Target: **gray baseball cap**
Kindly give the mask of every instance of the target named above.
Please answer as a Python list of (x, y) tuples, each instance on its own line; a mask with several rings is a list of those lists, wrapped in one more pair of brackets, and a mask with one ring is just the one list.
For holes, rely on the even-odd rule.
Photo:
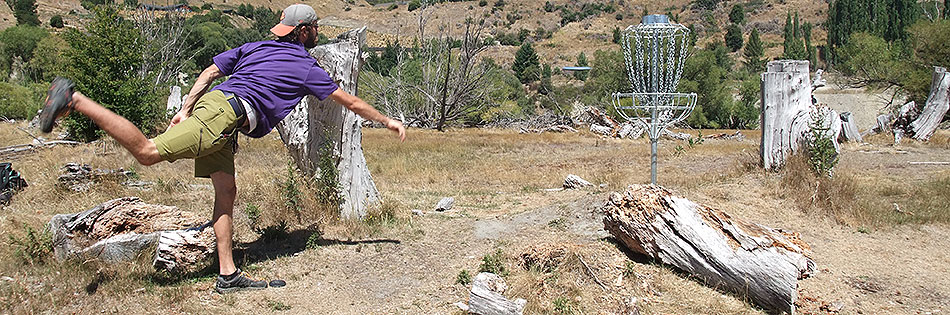
[(303, 24), (309, 24), (317, 21), (317, 16), (314, 10), (311, 6), (303, 4), (293, 4), (284, 9), (282, 14), (280, 23), (271, 28), (271, 32), (280, 37), (285, 36), (291, 32), (297, 26)]

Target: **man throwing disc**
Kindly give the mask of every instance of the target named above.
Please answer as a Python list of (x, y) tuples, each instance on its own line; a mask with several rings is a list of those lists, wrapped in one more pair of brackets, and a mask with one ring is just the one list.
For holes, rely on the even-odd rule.
[[(380, 113), (364, 101), (341, 90), (309, 54), (307, 49), (315, 47), (318, 39), (317, 15), (309, 5), (295, 4), (284, 9), (280, 23), (270, 29), (279, 39), (248, 43), (215, 56), (212, 64), (200, 74), (181, 109), (172, 119), (166, 131), (152, 139), (147, 139), (132, 123), (76, 91), (72, 82), (64, 78), (56, 78), (53, 82), (40, 117), (40, 126), (43, 132), (50, 132), (56, 120), (74, 110), (88, 117), (134, 156), (139, 163), (147, 166), (163, 161), (173, 161), (184, 158), (195, 159), (195, 177), (211, 178), (215, 193), (212, 223), (216, 239), (219, 273), (215, 286), (216, 291), (224, 293), (247, 289), (260, 289), (268, 287), (266, 282), (249, 279), (235, 266), (232, 256), (232, 213), (237, 190), (235, 182), (234, 151), (235, 136), (238, 132), (257, 138), (265, 136), (307, 95), (313, 95), (322, 100), (330, 98), (364, 118), (382, 123), (404, 141), (407, 133), (403, 124)], [(209, 84), (223, 76), (230, 76), (226, 81), (208, 92)]]

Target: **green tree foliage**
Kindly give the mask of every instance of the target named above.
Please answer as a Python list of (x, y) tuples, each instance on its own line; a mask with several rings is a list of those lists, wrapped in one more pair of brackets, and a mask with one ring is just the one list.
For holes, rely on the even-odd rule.
[(613, 3), (587, 3), (579, 4), (576, 2), (571, 2), (570, 5), (560, 7), (559, 14), (561, 18), (560, 24), (563, 26), (569, 23), (580, 21), (592, 16), (597, 16), (603, 13), (614, 13), (616, 10)]
[(916, 0), (830, 0), (826, 25), (828, 30), (827, 41), (828, 61), (835, 65), (838, 61), (837, 50), (842, 46), (846, 45), (852, 34), (866, 32), (882, 38), (889, 42), (907, 39), (906, 28), (916, 22), (918, 18), (918, 6)]
[(524, 42), (516, 53), (514, 63), (513, 61), (512, 69), (521, 82), (527, 84), (535, 81), (539, 79), (540, 71), (540, 63), (539, 58), (532, 46), (530, 42)]
[(375, 53), (371, 53), (366, 65), (369, 70), (384, 76), (389, 76), (391, 71), (398, 63), (398, 58), (399, 54), (403, 49), (398, 42), (388, 42), (381, 55), (376, 55)]
[(753, 28), (749, 36), (748, 42), (745, 46), (743, 54), (745, 58), (745, 65), (749, 72), (754, 73), (760, 72), (764, 70), (765, 62), (763, 59), (764, 53), (764, 48), (757, 29)]
[(51, 27), (58, 28), (63, 28), (64, 26), (64, 21), (62, 16), (60, 15), (55, 15), (50, 18), (50, 19), (49, 23)]
[(421, 7), (421, 2), (418, 0), (411, 0), (408, 4), (407, 10), (411, 12)]
[(541, 67), (540, 84), (538, 90), (539, 94), (545, 95), (549, 94), (554, 88), (551, 79), (553, 72), (550, 65), (544, 64), (542, 68)]
[(29, 62), (33, 55), (33, 52), (39, 42), (48, 35), (47, 31), (42, 28), (33, 26), (14, 26), (0, 31), (0, 72), (5, 73), (9, 73), (12, 69), (13, 62), (16, 58), (25, 63)]
[(795, 18), (793, 20), (790, 11), (787, 15), (786, 23), (784, 27), (783, 38), (783, 54), (782, 58), (786, 59), (801, 60), (808, 60), (808, 49), (802, 39), (802, 32), (797, 11), (795, 14)]
[(757, 124), (758, 114), (753, 101), (739, 102), (735, 101), (733, 95), (736, 87), (730, 77), (731, 69), (733, 62), (724, 45), (715, 43), (704, 49), (695, 51), (686, 61), (679, 89), (680, 91), (697, 93), (698, 97), (695, 109), (687, 119), (687, 123), (693, 128), (749, 128)]
[(68, 49), (68, 43), (61, 37), (57, 35), (50, 35), (40, 40), (33, 51), (33, 56), (27, 64), (28, 74), (33, 82), (50, 82), (57, 76), (61, 76), (65, 75), (67, 61), (65, 57), (66, 50)]
[(623, 55), (619, 49), (605, 51), (601, 50), (595, 51), (591, 65), (589, 76), (584, 85), (585, 96), (583, 102), (587, 104), (605, 104), (609, 103), (609, 94), (622, 91), (627, 92), (631, 92), (631, 85), (628, 79)]
[(942, 15), (944, 19), (950, 19), (950, 0), (944, 0), (943, 9), (943, 13)]
[(743, 36), (740, 27), (736, 24), (730, 24), (724, 36), (725, 43), (728, 48), (733, 52), (737, 51), (742, 48), (743, 44)]
[(31, 119), (40, 108), (47, 88), (41, 84), (31, 84), (27, 87), (16, 84), (0, 81), (0, 117), (7, 119)]
[(11, 8), (18, 25), (38, 26), (41, 24), (37, 16), (36, 10), (37, 6), (34, 0), (7, 0), (7, 3)]
[[(576, 66), (581, 67), (585, 67), (589, 66), (586, 55), (582, 52), (578, 55), (576, 62)], [(588, 75), (587, 71), (574, 71), (573, 76), (575, 79), (583, 81), (587, 79), (587, 75)]]
[(737, 24), (741, 24), (745, 23), (745, 13), (743, 5), (741, 3), (733, 6), (729, 14), (729, 19), (730, 23)]
[[(161, 116), (161, 108), (153, 91), (150, 77), (140, 77), (136, 70), (140, 68), (143, 61), (141, 52), (144, 48), (142, 38), (134, 23), (121, 17), (117, 9), (113, 7), (100, 6), (95, 9), (95, 16), (86, 26), (86, 33), (71, 28), (64, 36), (70, 47), (66, 54), (69, 61), (67, 71), (76, 84), (77, 89), (109, 109), (126, 118), (147, 134), (151, 133), (152, 124)], [(64, 122), (72, 138), (85, 141), (94, 140), (102, 135), (92, 121), (81, 115), (70, 115)]]

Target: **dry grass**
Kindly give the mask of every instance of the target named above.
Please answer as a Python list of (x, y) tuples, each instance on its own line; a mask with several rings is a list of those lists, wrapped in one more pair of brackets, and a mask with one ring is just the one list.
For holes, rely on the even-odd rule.
[[(508, 130), (451, 130), (445, 133), (413, 129), (407, 142), (399, 144), (387, 130), (367, 129), (364, 135), (364, 151), (385, 203), (372, 210), (365, 222), (340, 221), (336, 213), (313, 197), (318, 189), (300, 174), (288, 170), (289, 157), (275, 134), (261, 139), (240, 139), (242, 147), (237, 157), (239, 194), (235, 213), (236, 233), (244, 269), (252, 273), (288, 273), (288, 280), (306, 279), (311, 271), (343, 273), (329, 264), (308, 268), (294, 253), (309, 259), (331, 257), (339, 263), (352, 254), (346, 248), (375, 248), (374, 257), (398, 258), (406, 253), (425, 252), (428, 258), (417, 263), (443, 266), (448, 275), (431, 275), (453, 284), (460, 269), (477, 267), (479, 257), (502, 247), (512, 295), (528, 298), (530, 313), (584, 313), (621, 312), (635, 308), (644, 313), (704, 313), (727, 314), (758, 313), (740, 298), (715, 291), (663, 266), (634, 262), (613, 243), (580, 241), (572, 225), (587, 208), (568, 204), (584, 195), (596, 196), (649, 180), (649, 147), (646, 140), (605, 140), (590, 134), (521, 134)], [(136, 312), (207, 312), (209, 305), (238, 306), (240, 298), (210, 294), (213, 272), (174, 279), (152, 272), (144, 261), (109, 267), (93, 262), (38, 260), (31, 263), (15, 255), (18, 246), (9, 238), (25, 239), (26, 227), (40, 230), (53, 214), (82, 211), (109, 199), (135, 195), (150, 203), (176, 205), (184, 211), (210, 217), (213, 194), (209, 180), (192, 178), (192, 161), (182, 161), (141, 168), (109, 139), (96, 144), (40, 150), (11, 161), (31, 186), (14, 196), (12, 204), (0, 210), (0, 275), (14, 280), (0, 280), (0, 312), (18, 313), (129, 310)], [(680, 141), (663, 140), (660, 145), (660, 183), (696, 201), (759, 216), (781, 212), (782, 199), (791, 199), (804, 214), (829, 217), (852, 226), (884, 227), (907, 223), (950, 222), (950, 173), (936, 168), (908, 169), (892, 167), (904, 163), (902, 154), (864, 154), (864, 146), (848, 147), (834, 179), (818, 179), (794, 159), (787, 170), (773, 174), (757, 169), (757, 131), (744, 131), (749, 141), (709, 140), (691, 147)], [(134, 168), (141, 180), (155, 182), (148, 191), (109, 182), (100, 183), (84, 194), (66, 191), (55, 185), (60, 166), (73, 160), (100, 168)], [(545, 207), (555, 209), (551, 217), (538, 217), (538, 229), (524, 230), (512, 240), (499, 240), (493, 246), (471, 236), (470, 225), (480, 220), (496, 220), (534, 213)], [(566, 255), (540, 256), (545, 268), (524, 269), (515, 259), (530, 245), (543, 241), (569, 245)], [(560, 187), (564, 177), (572, 173), (607, 188), (552, 194), (539, 189)], [(944, 156), (946, 134), (939, 132), (935, 142), (902, 147), (930, 160)], [(456, 197), (456, 209), (447, 215), (410, 216), (409, 209), (429, 211), (442, 196)], [(14, 125), (0, 123), (0, 145), (27, 143), (30, 138)], [(293, 307), (290, 311), (303, 310), (290, 295), (268, 297), (243, 310), (269, 310), (273, 300)], [(284, 221), (286, 233), (270, 240), (261, 240), (260, 228), (277, 226)], [(347, 243), (363, 239), (395, 239), (402, 245)], [(299, 191), (297, 203), (287, 204), (288, 182)], [(609, 287), (606, 295), (580, 261), (584, 260), (598, 279)], [(440, 245), (470, 251), (443, 253)], [(897, 151), (884, 145), (872, 144), (874, 151)], [(421, 309), (437, 309), (441, 305), (425, 304)], [(892, 203), (897, 203), (904, 212), (896, 212)], [(877, 163), (861, 169), (868, 160)], [(470, 265), (465, 255), (475, 255)], [(505, 226), (519, 230), (526, 226)]]

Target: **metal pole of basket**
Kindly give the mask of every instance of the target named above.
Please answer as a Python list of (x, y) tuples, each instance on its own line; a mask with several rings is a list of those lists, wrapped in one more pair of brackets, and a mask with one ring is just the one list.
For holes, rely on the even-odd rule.
[(666, 128), (688, 117), (695, 106), (696, 100), (696, 93), (677, 93), (676, 89), (682, 73), (688, 47), (689, 29), (682, 25), (670, 22), (666, 15), (648, 15), (643, 17), (639, 25), (627, 27), (624, 31), (622, 45), (629, 80), (633, 92), (626, 93), (622, 92), (612, 93), (612, 103), (618, 113), (626, 120), (641, 125), (648, 133), (651, 143), (651, 184), (657, 184), (657, 158), (658, 140)]

